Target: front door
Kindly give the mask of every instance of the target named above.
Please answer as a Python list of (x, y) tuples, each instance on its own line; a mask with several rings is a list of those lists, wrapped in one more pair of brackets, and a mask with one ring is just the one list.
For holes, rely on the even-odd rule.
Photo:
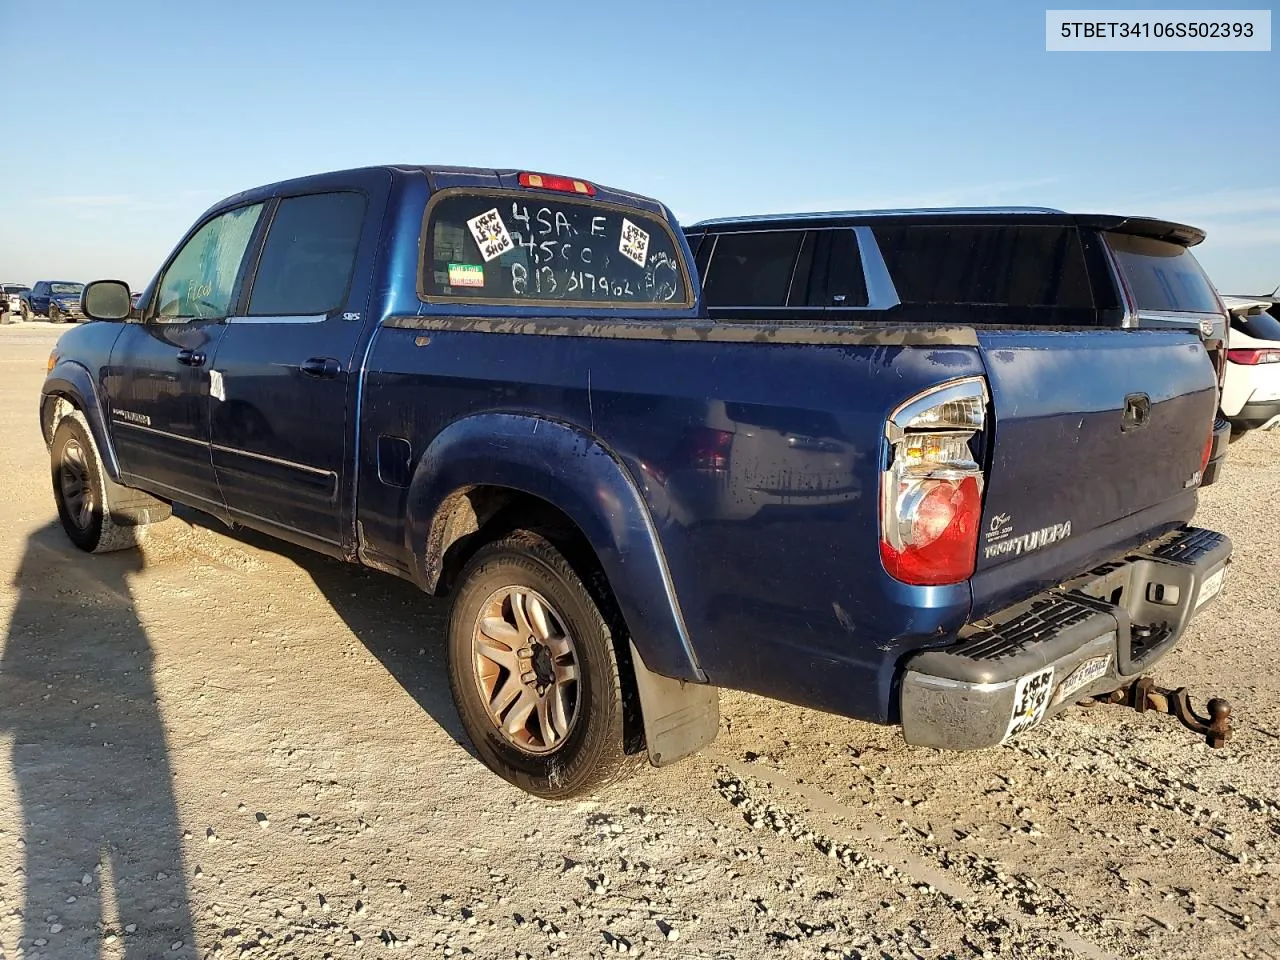
[(254, 204), (218, 215), (197, 228), (167, 266), (141, 321), (126, 323), (114, 345), (103, 384), (110, 410), (110, 431), (126, 482), (222, 516), (223, 505), (211, 464), (209, 442), (210, 366), (225, 328), (225, 320), (235, 295), (244, 257), (264, 205)]
[(342, 542), (346, 465), (351, 456), (356, 385), (361, 358), (355, 355), (363, 333), (374, 321), (366, 315), (381, 219), (390, 175), (359, 187), (281, 198), (269, 221), (260, 258), (241, 312), (229, 319), (212, 371), (217, 384), (211, 401), (212, 461), (231, 516), (252, 525), (265, 526), (286, 537), (335, 552)]

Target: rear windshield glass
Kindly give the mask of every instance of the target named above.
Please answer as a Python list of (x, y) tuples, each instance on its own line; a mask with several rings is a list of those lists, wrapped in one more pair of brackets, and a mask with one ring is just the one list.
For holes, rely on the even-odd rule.
[(955, 304), (1027, 307), (1092, 308), (1093, 302), (1078, 231), (1074, 227), (999, 225), (912, 225), (876, 227), (874, 232), (901, 302), (909, 304)]
[(5, 294), (17, 294), (29, 289), (28, 287), (20, 285), (4, 285), (2, 289)]
[(423, 252), (422, 287), (427, 296), (467, 302), (517, 304), (573, 304), (595, 306), (653, 307), (686, 305), (692, 302), (676, 242), (667, 223), (640, 211), (602, 203), (530, 193), (496, 193), (449, 193), (430, 205)]
[(1188, 312), (1220, 314), (1221, 310), (1212, 286), (1196, 259), (1188, 249), (1178, 244), (1136, 235), (1108, 233), (1106, 239), (1118, 262), (1127, 284), (1139, 310)]
[[(1253, 338), (1280, 341), (1280, 320), (1270, 313), (1260, 313), (1245, 317), (1233, 317), (1232, 326), (1238, 329)], [(1270, 310), (1278, 310), (1274, 306)]]

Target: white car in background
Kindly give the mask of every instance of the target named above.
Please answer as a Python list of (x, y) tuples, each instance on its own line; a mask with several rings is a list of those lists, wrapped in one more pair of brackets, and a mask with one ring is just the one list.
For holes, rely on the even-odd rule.
[(1221, 397), (1221, 413), (1232, 423), (1232, 440), (1252, 429), (1280, 426), (1280, 303), (1275, 297), (1255, 298), (1227, 296), (1222, 299), (1231, 313), (1227, 369)]

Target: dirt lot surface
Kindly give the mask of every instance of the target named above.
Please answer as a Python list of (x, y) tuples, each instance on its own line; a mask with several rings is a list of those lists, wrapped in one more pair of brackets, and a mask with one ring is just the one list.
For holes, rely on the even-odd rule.
[(723, 731), (711, 750), (672, 768), (648, 771), (587, 801), (552, 806), (522, 794), (487, 772), (467, 750), (449, 697), (441, 644), (446, 608), (404, 583), (251, 536), (234, 536), (175, 519), (156, 528), (146, 549), (94, 558), (76, 552), (57, 527), (34, 405), (57, 328), (32, 324), (0, 329), (0, 752), (0, 957), (354, 958), (387, 955), (508, 958), (564, 956), (907, 958), (968, 957), (1280, 957), (1280, 433), (1250, 436), (1233, 447), (1225, 480), (1204, 492), (1199, 522), (1232, 535), (1237, 557), (1225, 596), (1198, 619), (1156, 678), (1232, 699), (1239, 731), (1227, 750), (1211, 751), (1168, 719), (1110, 708), (1076, 709), (1002, 748), (966, 756), (905, 748), (896, 732), (732, 692), (722, 697)]

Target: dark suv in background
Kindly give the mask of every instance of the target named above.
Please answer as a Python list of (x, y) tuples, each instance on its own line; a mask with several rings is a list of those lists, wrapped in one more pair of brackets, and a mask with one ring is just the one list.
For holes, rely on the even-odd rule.
[[(1226, 368), (1227, 311), (1189, 248), (1204, 240), (1202, 230), (1161, 220), (1105, 215), (1077, 215), (1043, 207), (997, 208), (916, 209), (773, 215), (708, 220), (684, 228), (702, 281), (704, 301), (710, 317), (751, 315), (763, 323), (795, 321), (888, 321), (941, 328), (956, 325), (999, 327), (1012, 322), (1055, 328), (1137, 328), (1180, 327), (1199, 331), (1221, 384)], [(1219, 417), (1203, 473), (1204, 485), (1214, 481), (1226, 456), (1231, 425)]]

